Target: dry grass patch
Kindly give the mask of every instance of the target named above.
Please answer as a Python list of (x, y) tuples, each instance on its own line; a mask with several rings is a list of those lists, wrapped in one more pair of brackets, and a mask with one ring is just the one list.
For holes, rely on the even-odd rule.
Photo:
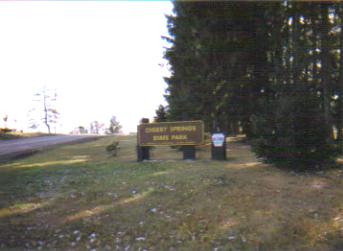
[(0, 140), (10, 140), (14, 139), (27, 138), (43, 136), (50, 136), (50, 134), (44, 133), (30, 133), (14, 132), (10, 132), (6, 133), (0, 132)]
[(228, 147), (229, 160), (224, 162), (210, 161), (209, 149), (203, 148), (197, 153), (198, 161), (181, 161), (182, 153), (168, 147), (153, 149), (152, 156), (156, 161), (137, 163), (135, 153), (135, 137), (120, 137), (120, 149), (117, 157), (111, 157), (104, 148), (114, 140), (110, 137), (87, 143), (60, 147), (28, 158), (0, 165), (0, 248), (5, 249), (82, 250), (92, 249), (107, 250), (280, 250), (331, 250), (343, 248), (342, 236), (343, 224), (343, 183), (338, 169), (316, 174), (302, 174), (281, 170), (258, 161), (250, 150), (249, 146), (234, 140), (230, 141)]

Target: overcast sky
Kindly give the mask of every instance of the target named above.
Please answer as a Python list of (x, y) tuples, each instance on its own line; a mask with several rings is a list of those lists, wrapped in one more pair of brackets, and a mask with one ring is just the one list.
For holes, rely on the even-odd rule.
[(43, 86), (56, 90), (58, 94), (58, 109), (61, 114), (61, 131), (68, 132), (79, 125), (88, 126), (92, 120), (108, 123), (112, 115), (116, 116), (123, 126), (124, 132), (136, 131), (136, 127), (141, 117), (153, 117), (158, 104), (165, 104), (163, 96), (166, 86), (162, 76), (168, 75), (167, 69), (158, 64), (165, 64), (163, 57), (164, 47), (169, 45), (160, 37), (167, 34), (165, 14), (172, 14), (172, 6), (171, 2), (87, 1), (40, 1), (18, 2), (0, 1), (0, 127), (3, 126), (2, 116), (9, 115), (9, 126), (16, 120), (18, 129), (25, 129), (28, 124), (28, 112), (34, 105), (32, 101), (34, 93), (39, 92)]

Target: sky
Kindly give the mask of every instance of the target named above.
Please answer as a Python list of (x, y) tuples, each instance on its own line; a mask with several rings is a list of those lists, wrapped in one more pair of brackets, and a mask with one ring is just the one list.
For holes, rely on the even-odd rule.
[[(153, 118), (159, 104), (166, 104), (163, 95), (167, 86), (162, 77), (169, 75), (167, 63), (163, 58), (164, 48), (170, 45), (160, 37), (168, 34), (165, 14), (172, 14), (172, 3), (167, 1), (157, 2), (105, 1), (0, 1), (0, 127), (4, 126), (3, 117), (8, 114), (8, 125), (26, 131), (30, 117), (27, 112), (38, 104), (33, 101), (34, 95), (44, 88), (55, 90), (58, 95), (56, 105), (61, 115), (57, 131), (67, 133), (79, 126), (88, 127), (91, 121), (95, 120), (107, 124), (112, 116), (116, 116), (118, 121), (122, 124), (124, 133), (135, 132), (137, 125), (142, 117)], [(47, 130), (41, 126), (42, 131)]]

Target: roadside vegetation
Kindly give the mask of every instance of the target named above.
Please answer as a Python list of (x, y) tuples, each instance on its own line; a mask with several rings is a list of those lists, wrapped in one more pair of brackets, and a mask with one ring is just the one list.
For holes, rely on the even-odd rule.
[(116, 158), (106, 151), (106, 146), (113, 144), (113, 138), (109, 137), (86, 143), (60, 147), (26, 158), (0, 165), (0, 249), (37, 250), (338, 250), (343, 248), (343, 182), (340, 169), (331, 169), (324, 172), (300, 173), (280, 169), (268, 164), (261, 163), (250, 150), (249, 146), (231, 138), (228, 147), (228, 160), (223, 162), (211, 161), (208, 146), (198, 149), (196, 161), (181, 161), (182, 153), (169, 147), (153, 148), (151, 155), (154, 160), (141, 163), (136, 162), (135, 148), (136, 138), (131, 136), (119, 136), (120, 146)]
[(37, 137), (42, 136), (49, 136), (49, 134), (43, 133), (31, 133), (13, 132), (3, 132), (0, 128), (0, 140), (7, 140), (23, 138)]

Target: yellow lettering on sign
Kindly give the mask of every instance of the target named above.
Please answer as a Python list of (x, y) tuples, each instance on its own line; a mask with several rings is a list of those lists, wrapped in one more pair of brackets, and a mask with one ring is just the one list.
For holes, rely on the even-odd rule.
[(149, 128), (145, 128), (145, 133), (162, 133), (166, 132), (168, 128), (166, 127), (147, 127)]
[(153, 137), (153, 141), (162, 141), (169, 140), (169, 135), (154, 135)]
[(187, 138), (187, 135), (171, 135), (171, 140), (187, 140), (188, 136)]
[(170, 132), (191, 132), (196, 131), (196, 126), (192, 125), (188, 126), (171, 126), (170, 128)]

